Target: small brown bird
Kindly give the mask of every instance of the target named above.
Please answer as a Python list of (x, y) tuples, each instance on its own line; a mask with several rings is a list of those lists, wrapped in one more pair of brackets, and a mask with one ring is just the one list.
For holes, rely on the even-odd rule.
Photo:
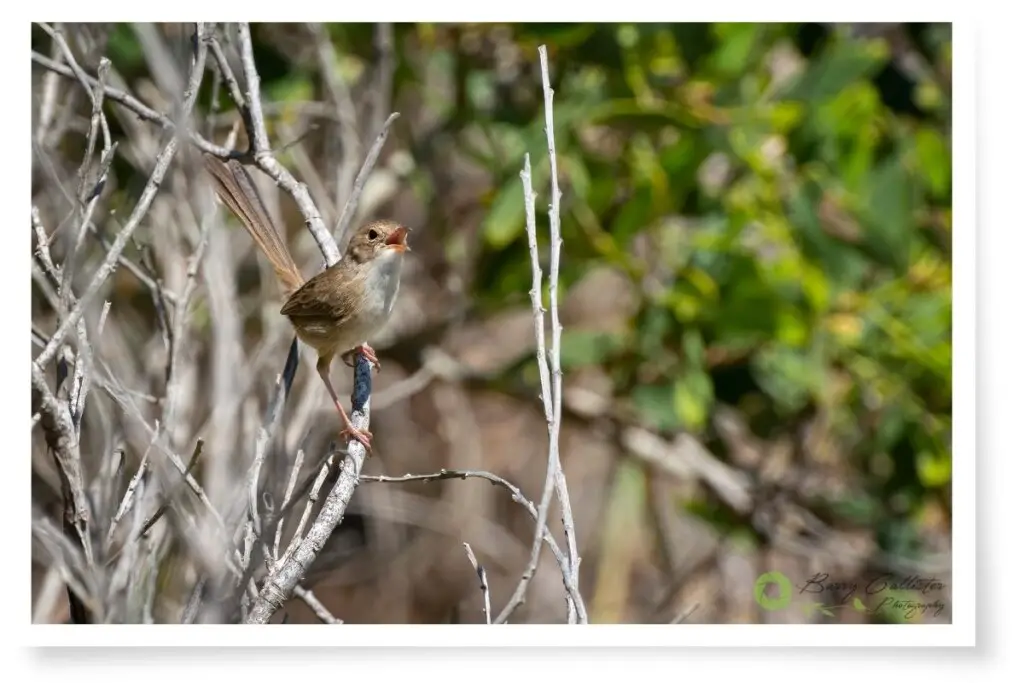
[(281, 236), (273, 224), (250, 176), (238, 160), (223, 161), (210, 155), (204, 155), (207, 169), (213, 177), (216, 194), (245, 227), (256, 244), (272, 265), (281, 286), (284, 303), (280, 313), (288, 317), (299, 339), (314, 349), (319, 357), (316, 366), (345, 427), (341, 432), (359, 440), (370, 451), (371, 432), (355, 428), (341, 404), (330, 380), (331, 363), (336, 355), (349, 356), (359, 352), (379, 371), (380, 364), (373, 349), (366, 343), (387, 321), (391, 313), (399, 290), (402, 256), (408, 249), (406, 241), (408, 229), (392, 221), (373, 221), (356, 229), (340, 261), (306, 281), (289, 253)]

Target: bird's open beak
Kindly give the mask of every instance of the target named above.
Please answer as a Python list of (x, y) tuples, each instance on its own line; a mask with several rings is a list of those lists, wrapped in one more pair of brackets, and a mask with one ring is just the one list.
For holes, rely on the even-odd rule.
[(391, 233), (386, 239), (385, 244), (390, 248), (401, 253), (402, 252), (411, 251), (407, 243), (407, 239), (408, 227), (400, 226)]

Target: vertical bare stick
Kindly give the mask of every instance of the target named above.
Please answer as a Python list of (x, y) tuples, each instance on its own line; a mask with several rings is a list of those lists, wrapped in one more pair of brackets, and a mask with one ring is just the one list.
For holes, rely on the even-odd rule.
[[(527, 152), (520, 175), (523, 185), (527, 235), (532, 267), (532, 283), (530, 295), (533, 312), (542, 400), (550, 434), (553, 419), (549, 370), (545, 350), (544, 311), (541, 298), (542, 271), (540, 266), (536, 232), (535, 204), (536, 194), (533, 190), (530, 157)], [(505, 623), (519, 605), (524, 604), (527, 588), (537, 569), (543, 535), (554, 489), (556, 465), (551, 458), (557, 459), (557, 444), (555, 448), (549, 447), (548, 463), (542, 496), (538, 508), (538, 516), (528, 564), (510, 600), (497, 617), (496, 623)]]
[(527, 235), (533, 274), (530, 296), (533, 310), (541, 393), (549, 435), (548, 463), (543, 493), (538, 510), (538, 526), (535, 533), (529, 562), (511, 599), (496, 619), (497, 623), (505, 623), (517, 607), (524, 602), (528, 585), (536, 571), (539, 558), (542, 528), (546, 521), (553, 493), (557, 491), (568, 546), (569, 582), (567, 586), (568, 623), (587, 623), (586, 610), (579, 593), (579, 559), (569, 498), (560, 459), (559, 446), (561, 415), (561, 382), (560, 349), (561, 325), (558, 318), (558, 273), (561, 242), (559, 218), (560, 194), (558, 187), (553, 124), (553, 95), (548, 76), (546, 49), (541, 45), (540, 52), (549, 161), (551, 166), (551, 203), (549, 207), (549, 219), (551, 231), (551, 270), (549, 278), (552, 336), (551, 363), (550, 368), (545, 340), (544, 311), (541, 296), (542, 273), (536, 233), (535, 202), (536, 195), (532, 187), (530, 156), (526, 154), (522, 176), (525, 203)]
[[(550, 429), (551, 461), (555, 466), (555, 486), (562, 513), (563, 524), (567, 541), (567, 556), (574, 582), (578, 588), (580, 561), (569, 495), (558, 451), (562, 406), (562, 372), (560, 362), (560, 344), (562, 328), (558, 315), (558, 294), (560, 253), (562, 241), (560, 230), (560, 195), (556, 159), (553, 112), (553, 90), (550, 84), (546, 46), (541, 45), (539, 51), (544, 96), (545, 124), (550, 169), (551, 201), (549, 206), (550, 250), (549, 292), (552, 335), (550, 352), (552, 380), (552, 413), (549, 419)], [(577, 612), (576, 621), (586, 623), (587, 619), (584, 605), (575, 605)]]
[(478, 578), (483, 596), (485, 620), (488, 625), (492, 624), (490, 595), (486, 572), (485, 568), (478, 562), (472, 549), (468, 542), (463, 543), (469, 560)]

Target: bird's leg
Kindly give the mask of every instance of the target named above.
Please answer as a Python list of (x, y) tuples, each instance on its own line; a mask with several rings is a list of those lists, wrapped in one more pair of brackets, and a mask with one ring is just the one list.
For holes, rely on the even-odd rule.
[(355, 361), (354, 357), (357, 353), (363, 355), (373, 368), (379, 372), (381, 365), (373, 349), (368, 344), (364, 343), (354, 349), (342, 355), (343, 361), (350, 367), (355, 367)]
[(331, 356), (319, 357), (317, 364), (317, 370), (325, 384), (344, 425), (344, 428), (341, 433), (350, 435), (361, 443), (365, 448), (368, 455), (371, 453), (370, 441), (373, 435), (367, 430), (360, 430), (352, 423), (340, 402), (330, 379), (330, 372)]

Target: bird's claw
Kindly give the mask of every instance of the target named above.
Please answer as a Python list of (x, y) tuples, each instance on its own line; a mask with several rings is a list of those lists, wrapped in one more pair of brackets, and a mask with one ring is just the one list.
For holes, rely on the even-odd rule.
[(367, 430), (363, 430), (353, 427), (343, 429), (340, 433), (341, 438), (350, 437), (360, 442), (364, 447), (368, 456), (372, 453), (371, 441), (373, 437), (372, 433)]
[(382, 367), (373, 349), (366, 344), (363, 344), (342, 356), (343, 362), (350, 367), (355, 367), (355, 355), (360, 354), (368, 361), (373, 369), (379, 372)]

